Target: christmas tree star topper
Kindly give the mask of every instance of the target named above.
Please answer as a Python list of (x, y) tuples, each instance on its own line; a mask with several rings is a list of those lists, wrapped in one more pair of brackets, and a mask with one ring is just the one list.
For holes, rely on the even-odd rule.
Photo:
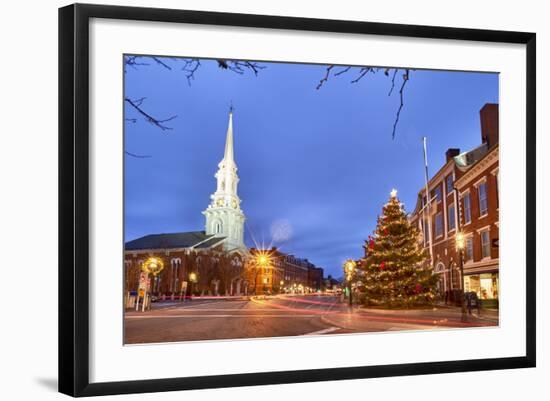
[(394, 188), (393, 188), (390, 194), (392, 198), (395, 198), (397, 195), (397, 190)]

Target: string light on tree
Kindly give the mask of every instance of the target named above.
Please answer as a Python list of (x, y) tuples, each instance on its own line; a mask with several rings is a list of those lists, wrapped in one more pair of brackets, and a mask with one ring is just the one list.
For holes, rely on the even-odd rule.
[(377, 226), (373, 234), (367, 241), (367, 256), (360, 261), (358, 266), (363, 272), (367, 304), (393, 308), (406, 308), (424, 304), (431, 304), (435, 299), (437, 277), (428, 266), (424, 266), (427, 256), (418, 241), (418, 232), (415, 226), (410, 224), (403, 205), (397, 198), (397, 189), (392, 189), (388, 202), (383, 205), (382, 214), (378, 219)]

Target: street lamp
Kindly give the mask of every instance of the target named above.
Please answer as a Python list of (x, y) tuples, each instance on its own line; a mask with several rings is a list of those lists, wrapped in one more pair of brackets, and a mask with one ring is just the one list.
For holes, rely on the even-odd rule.
[(352, 277), (356, 266), (356, 262), (351, 259), (349, 259), (344, 262), (344, 270), (346, 274), (346, 278), (348, 282), (349, 300), (349, 305), (351, 308), (352, 304)]
[(279, 293), (282, 293), (284, 290), (283, 285), (284, 287), (284, 282), (285, 281), (281, 280), (280, 281)]
[[(464, 287), (464, 258), (463, 254), (465, 246), (465, 240), (463, 232), (458, 232), (455, 237), (456, 245), (459, 255), (460, 270), (461, 278), (461, 304), (462, 320), (465, 321), (466, 319), (466, 311)], [(452, 269), (451, 274), (452, 276)]]
[[(263, 274), (259, 277), (263, 277), (262, 281), (263, 285), (263, 290), (265, 294), (266, 290), (267, 278), (263, 275), (268, 275), (267, 269), (272, 268), (271, 267), (272, 263), (271, 252), (262, 249), (257, 251), (253, 256), (253, 266), (255, 267), (256, 271), (254, 282), (254, 292), (256, 292), (256, 287), (257, 283), (260, 273)], [(262, 269), (266, 269), (267, 270), (262, 271)]]
[[(164, 269), (164, 263), (162, 259), (155, 257), (149, 257), (142, 265), (142, 271), (144, 271), (148, 277), (149, 274), (152, 274), (153, 276), (154, 287), (157, 287), (158, 281), (157, 277), (160, 272)], [(144, 296), (142, 308), (142, 311), (144, 311), (146, 306), (146, 301), (148, 289), (146, 288), (144, 292)], [(156, 289), (158, 292), (158, 288), (152, 288), (153, 292)]]
[(191, 298), (194, 292), (195, 291), (196, 291), (195, 285), (197, 281), (197, 275), (195, 272), (191, 272), (189, 275), (189, 280), (192, 284), (191, 285), (191, 291), (190, 298), (188, 299), (193, 299)]

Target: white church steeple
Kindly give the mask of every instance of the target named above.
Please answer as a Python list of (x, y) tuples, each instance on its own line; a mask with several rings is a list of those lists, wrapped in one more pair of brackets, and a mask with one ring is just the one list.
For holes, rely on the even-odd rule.
[(244, 225), (245, 217), (243, 212), (240, 207), (241, 202), (237, 192), (237, 187), (239, 180), (237, 173), (237, 167), (234, 158), (233, 121), (233, 107), (231, 106), (229, 113), (229, 120), (226, 137), (224, 156), (218, 165), (218, 170), (215, 175), (217, 182), (217, 190), (210, 196), (211, 202), (208, 207), (203, 213), (206, 218), (206, 234), (222, 237), (226, 237), (224, 244), (225, 249), (229, 251), (234, 250), (238, 250), (245, 251), (244, 238)]

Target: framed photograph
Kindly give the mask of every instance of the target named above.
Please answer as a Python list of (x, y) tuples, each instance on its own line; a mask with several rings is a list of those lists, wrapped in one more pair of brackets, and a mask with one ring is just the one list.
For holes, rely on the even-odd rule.
[(74, 396), (84, 396), (535, 367), (535, 33), (161, 9), (77, 4), (59, 9), (59, 391)]

